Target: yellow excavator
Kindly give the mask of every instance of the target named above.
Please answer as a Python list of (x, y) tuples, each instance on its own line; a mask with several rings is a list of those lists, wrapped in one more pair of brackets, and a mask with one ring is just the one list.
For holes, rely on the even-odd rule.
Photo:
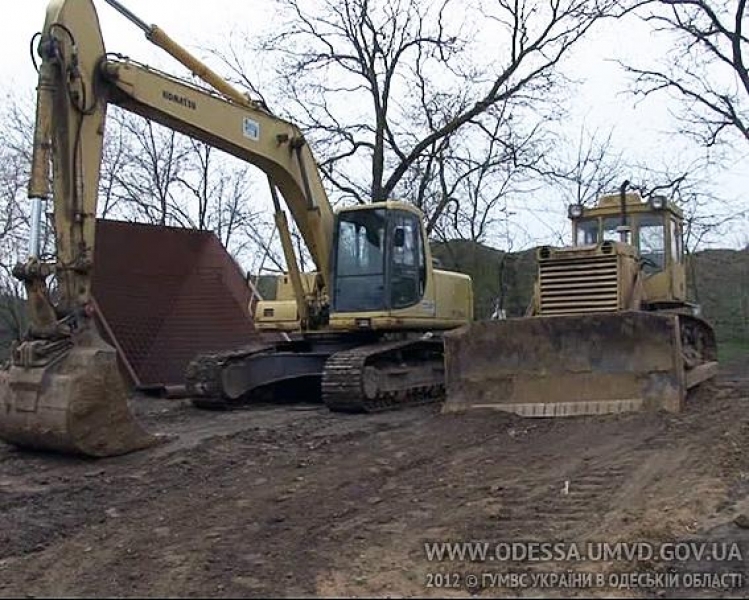
[(699, 316), (699, 308), (687, 301), (682, 233), (684, 215), (674, 203), (659, 195), (645, 201), (639, 193), (627, 192), (629, 182), (624, 182), (617, 193), (602, 196), (595, 207), (569, 206), (574, 245), (565, 248), (541, 247), (537, 249), (538, 272), (532, 301), (526, 317), (474, 323), (445, 335), (447, 398), (442, 411), (457, 412), (472, 408), (495, 409), (532, 417), (614, 413), (644, 410), (681, 411), (687, 391), (717, 374), (717, 346), (713, 328)]
[[(187, 370), (187, 386), (202, 406), (227, 405), (267, 387), (294, 381), (314, 382), (331, 410), (375, 411), (440, 397), (444, 388), (443, 344), (440, 333), (472, 320), (472, 288), (469, 276), (434, 269), (421, 213), (411, 205), (391, 200), (332, 211), (314, 157), (298, 127), (273, 115), (264, 105), (239, 92), (155, 26), (147, 25), (114, 0), (105, 0), (144, 31), (147, 36), (211, 87), (202, 87), (105, 51), (96, 10), (91, 0), (51, 0), (39, 44), (40, 64), (30, 192), (34, 212), (31, 257), (14, 271), (26, 286), (30, 327), (26, 338), (13, 349), (10, 368), (0, 375), (0, 439), (19, 446), (101, 456), (121, 454), (149, 446), (157, 441), (136, 423), (127, 407), (128, 391), (119, 373), (115, 350), (103, 341), (97, 330), (91, 293), (97, 196), (107, 105), (113, 104), (220, 149), (260, 168), (267, 175), (275, 208), (275, 217), (288, 269), (284, 282), (286, 298), (262, 303), (255, 310), (259, 327), (286, 331), (286, 341), (262, 348), (242, 349), (196, 358)], [(38, 231), (42, 200), (53, 198), (57, 262), (50, 264), (39, 259)], [(301, 274), (280, 197), (284, 200), (315, 263), (316, 272)], [(56, 278), (56, 299), (50, 293), (49, 277)]]

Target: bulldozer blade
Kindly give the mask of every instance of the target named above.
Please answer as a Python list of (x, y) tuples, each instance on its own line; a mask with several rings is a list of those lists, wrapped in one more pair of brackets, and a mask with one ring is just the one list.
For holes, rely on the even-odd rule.
[(53, 451), (97, 457), (115, 456), (146, 448), (159, 443), (161, 438), (148, 433), (133, 419), (128, 406), (128, 392), (119, 371), (116, 352), (95, 334), (89, 334), (85, 342), (77, 343), (54, 361), (44, 366), (27, 368), (15, 365), (0, 374), (0, 439), (22, 448)]
[(672, 412), (680, 411), (687, 391), (678, 316), (632, 311), (608, 314), (533, 317), (473, 323), (445, 335), (446, 384), (447, 396), (442, 412), (455, 412), (476, 408), (489, 408), (531, 417), (565, 416), (663, 409)]

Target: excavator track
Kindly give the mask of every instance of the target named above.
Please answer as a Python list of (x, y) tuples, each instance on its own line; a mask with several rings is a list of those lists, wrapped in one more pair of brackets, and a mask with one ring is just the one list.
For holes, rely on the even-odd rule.
[(326, 362), (322, 380), (323, 401), (333, 412), (366, 413), (377, 412), (437, 401), (444, 393), (443, 341), (439, 338), (431, 340), (417, 340), (377, 343), (335, 353)]
[(253, 355), (273, 351), (274, 347), (269, 345), (267, 346), (247, 348), (198, 356), (188, 364), (185, 376), (185, 381), (187, 392), (191, 396), (193, 405), (201, 409), (216, 410), (227, 410), (237, 404), (227, 398), (223, 392), (222, 372), (232, 363), (242, 361)]

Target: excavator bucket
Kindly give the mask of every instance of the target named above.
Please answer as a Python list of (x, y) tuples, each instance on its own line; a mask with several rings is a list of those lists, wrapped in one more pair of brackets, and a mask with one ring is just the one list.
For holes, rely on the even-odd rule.
[(686, 392), (686, 382), (678, 316), (628, 310), (629, 312), (533, 317), (494, 321), (476, 322), (445, 334), (445, 350), (447, 398), (442, 412), (457, 412), (472, 408), (496, 409), (530, 417), (549, 417), (664, 409), (673, 412), (680, 411)]
[(148, 447), (159, 443), (159, 437), (148, 434), (135, 421), (128, 407), (128, 392), (119, 371), (116, 352), (93, 331), (87, 331), (82, 339), (43, 366), (30, 367), (14, 366), (0, 374), (0, 439), (21, 447), (100, 457), (119, 455)]

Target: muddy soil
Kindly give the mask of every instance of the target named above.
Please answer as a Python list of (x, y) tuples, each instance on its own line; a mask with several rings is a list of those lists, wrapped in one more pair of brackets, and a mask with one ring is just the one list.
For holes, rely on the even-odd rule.
[[(700, 564), (641, 560), (529, 562), (428, 561), (425, 541), (549, 542), (678, 542), (695, 539), (739, 544), (742, 554), (749, 554), (749, 530), (741, 516), (749, 511), (749, 361), (725, 367), (718, 383), (695, 394), (681, 415), (649, 414), (534, 420), (496, 413), (441, 415), (436, 405), (368, 416), (332, 414), (318, 405), (265, 406), (225, 413), (199, 411), (184, 401), (135, 398), (133, 408), (147, 428), (171, 435), (170, 441), (155, 448), (114, 459), (92, 460), (25, 452), (0, 444), (0, 596), (168, 596), (172, 597), (325, 596), (659, 596), (665, 591), (652, 588), (586, 589), (468, 586), (467, 575), (556, 572), (738, 573), (749, 582), (749, 560)], [(691, 590), (690, 595), (745, 596), (749, 588)], [(429, 584), (455, 584), (453, 589), (431, 588)]]

